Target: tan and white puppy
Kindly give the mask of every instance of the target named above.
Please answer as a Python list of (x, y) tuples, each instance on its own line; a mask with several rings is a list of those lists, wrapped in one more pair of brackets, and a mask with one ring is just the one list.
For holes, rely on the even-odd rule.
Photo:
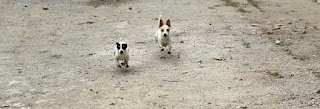
[[(116, 42), (116, 45), (114, 54), (117, 66), (117, 67), (121, 68), (121, 66), (126, 66), (127, 68), (129, 67), (128, 63), (129, 59), (129, 51), (128, 46), (126, 42)], [(123, 61), (124, 62), (120, 64), (119, 61)]]
[(157, 32), (155, 34), (155, 40), (158, 44), (159, 42), (159, 46), (161, 49), (162, 52), (166, 46), (168, 49), (168, 54), (171, 54), (171, 49), (172, 45), (171, 42), (171, 38), (169, 36), (171, 24), (170, 26), (170, 19), (167, 20), (166, 24), (163, 24), (163, 22), (161, 18), (160, 19), (161, 15), (159, 18), (159, 23), (158, 21), (159, 27), (159, 28)]

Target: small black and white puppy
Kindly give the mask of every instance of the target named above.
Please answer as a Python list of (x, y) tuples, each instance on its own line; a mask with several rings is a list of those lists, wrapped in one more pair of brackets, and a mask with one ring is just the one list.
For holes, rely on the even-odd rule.
[[(114, 54), (116, 61), (117, 67), (121, 68), (121, 66), (126, 66), (127, 68), (129, 67), (128, 63), (129, 59), (129, 51), (128, 46), (126, 42), (116, 42), (116, 45)], [(119, 62), (120, 60), (123, 61), (124, 61), (124, 62), (120, 64)]]

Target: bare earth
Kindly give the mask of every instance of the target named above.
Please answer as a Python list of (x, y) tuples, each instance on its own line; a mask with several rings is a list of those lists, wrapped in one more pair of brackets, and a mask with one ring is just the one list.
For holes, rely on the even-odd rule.
[[(320, 89), (320, 10), (320, 5), (312, 0), (255, 0), (261, 9), (256, 8), (245, 0), (232, 0), (239, 3), (239, 7), (226, 6), (224, 1), (218, 0), (132, 0), (128, 1), (102, 0), (95, 2), (87, 0), (0, 0), (0, 108), (94, 108), (233, 108), (320, 108), (320, 94), (316, 92)], [(161, 52), (154, 39), (154, 34), (157, 30), (158, 25), (156, 19), (160, 14), (164, 20), (170, 18), (172, 27), (170, 36), (173, 41), (172, 54)], [(113, 52), (116, 41), (126, 41), (130, 48), (129, 68), (117, 68), (113, 56)], [(246, 9), (245, 13), (239, 12), (238, 8)], [(222, 61), (212, 59), (222, 57)], [(280, 43), (276, 44), (277, 39)]]

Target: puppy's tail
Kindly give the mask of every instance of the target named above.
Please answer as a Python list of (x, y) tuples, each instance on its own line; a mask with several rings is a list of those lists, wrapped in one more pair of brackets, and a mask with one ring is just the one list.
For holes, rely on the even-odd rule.
[(160, 24), (161, 16), (161, 14), (158, 19), (158, 26)]

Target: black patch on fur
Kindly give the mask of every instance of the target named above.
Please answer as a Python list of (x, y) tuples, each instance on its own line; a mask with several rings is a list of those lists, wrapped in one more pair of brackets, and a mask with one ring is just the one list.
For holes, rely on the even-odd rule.
[(127, 44), (122, 44), (122, 49), (125, 50), (126, 50), (127, 46)]
[(120, 49), (120, 45), (117, 41), (116, 45), (117, 43), (117, 49), (119, 50)]

